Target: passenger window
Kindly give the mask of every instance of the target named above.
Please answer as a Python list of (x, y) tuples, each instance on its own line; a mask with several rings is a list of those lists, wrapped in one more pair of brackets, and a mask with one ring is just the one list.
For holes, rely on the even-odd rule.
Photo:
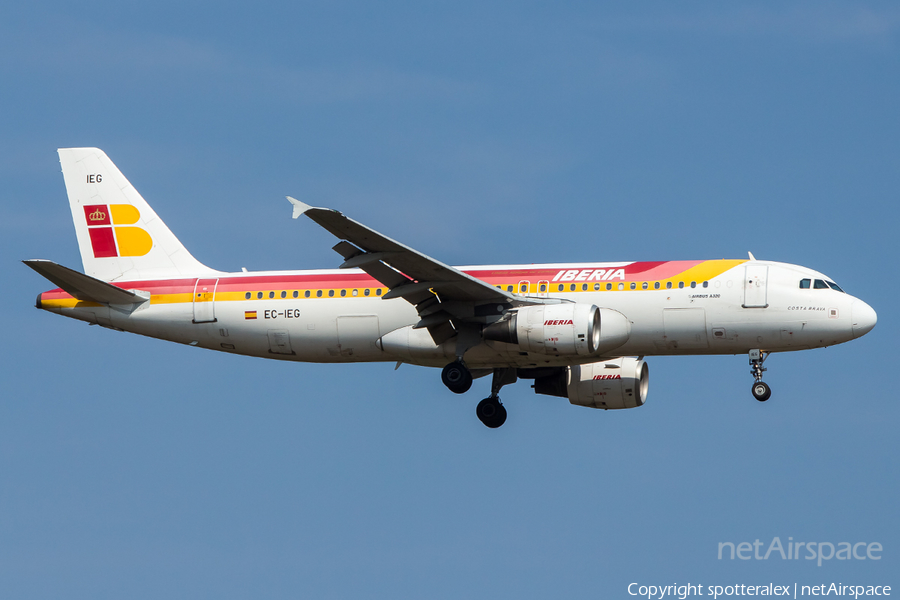
[(612, 289), (612, 285), (611, 283), (607, 283), (606, 286), (606, 290), (609, 291)]
[(382, 294), (382, 289), (380, 288), (379, 287), (376, 291), (376, 295), (379, 296), (383, 295)]
[(364, 296), (368, 296), (370, 295), (370, 291), (369, 289), (365, 289), (364, 292)]
[(274, 291), (270, 291), (268, 297), (271, 299), (273, 299), (275, 295)]
[(696, 282), (692, 281), (690, 284), (691, 289), (692, 288), (696, 288)]
[(829, 289), (827, 285), (823, 280), (815, 279), (814, 282), (814, 289)]
[(684, 287), (684, 282), (682, 281), (680, 281), (678, 285), (679, 289), (683, 289)]
[(601, 284), (599, 283), (595, 283), (594, 285), (594, 289), (595, 291), (599, 291), (601, 288)]
[(654, 285), (654, 289), (656, 290), (660, 289), (660, 282), (655, 282)]
[(540, 292), (546, 292), (547, 290), (547, 285), (545, 284), (540, 284)]
[(620, 282), (617, 287), (619, 291), (624, 290), (624, 283)]
[(709, 283), (708, 281), (704, 281), (702, 284), (703, 289), (704, 288), (707, 288)]
[(323, 294), (322, 290), (318, 290), (316, 293), (316, 296), (319, 298), (321, 298)]
[(258, 292), (257, 294), (257, 298), (260, 299), (264, 298), (263, 297), (263, 292)]
[(304, 293), (304, 297), (307, 298), (308, 298), (312, 295), (311, 294), (310, 290), (306, 290)]
[(575, 291), (576, 289), (576, 284), (570, 284), (570, 291)]
[(333, 289), (328, 291), (328, 296), (333, 298), (335, 293)]
[(635, 282), (631, 282), (629, 287), (630, 287), (631, 290), (635, 290), (636, 288), (636, 284)]
[(355, 288), (352, 292), (352, 296), (357, 296), (358, 294), (358, 290), (356, 289)]
[(281, 294), (281, 298), (286, 298), (287, 294), (287, 292), (286, 291), (282, 291)]
[(584, 283), (586, 284), (582, 284), (582, 291), (587, 291), (588, 289), (588, 284)]
[(340, 293), (341, 297), (345, 297), (347, 292), (346, 289), (342, 289)]
[(528, 291), (528, 287), (527, 284), (523, 284), (521, 285), (520, 286), (520, 293), (524, 293)]
[(801, 288), (799, 289), (808, 289), (810, 288), (811, 280), (809, 279), (801, 279), (799, 287)]
[(514, 291), (513, 290), (513, 286), (512, 285), (508, 285), (507, 287), (507, 291), (510, 292)]
[(245, 299), (250, 299), (252, 295), (250, 292), (247, 292), (245, 295)]
[(294, 292), (293, 290), (292, 297), (294, 298), (298, 298), (299, 294), (299, 293), (296, 289)]
[(666, 284), (666, 289), (671, 289), (672, 287), (672, 282), (670, 281), (669, 280)]
[(564, 292), (564, 284), (559, 284), (558, 287), (558, 291), (562, 292), (563, 290)]
[(643, 282), (641, 288), (642, 286), (642, 290), (647, 290), (649, 286), (648, 282)]

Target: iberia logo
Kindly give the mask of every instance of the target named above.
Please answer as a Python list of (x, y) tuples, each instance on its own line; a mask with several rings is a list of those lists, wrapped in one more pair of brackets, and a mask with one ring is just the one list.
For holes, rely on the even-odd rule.
[(140, 213), (134, 206), (124, 204), (98, 205), (83, 206), (93, 251), (95, 258), (114, 257), (133, 257), (146, 255), (152, 248), (153, 242), (149, 234), (141, 227), (132, 226), (140, 219)]

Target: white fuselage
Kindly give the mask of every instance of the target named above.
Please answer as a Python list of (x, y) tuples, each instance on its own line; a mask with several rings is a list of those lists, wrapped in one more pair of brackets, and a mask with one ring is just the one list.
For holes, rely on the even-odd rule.
[[(485, 341), (467, 350), (464, 360), (472, 368), (560, 366), (593, 362), (608, 356), (742, 354), (754, 349), (775, 352), (822, 347), (845, 342), (866, 333), (874, 323), (874, 312), (862, 301), (835, 289), (801, 289), (800, 280), (829, 280), (824, 275), (803, 267), (766, 261), (730, 261), (734, 264), (704, 281), (648, 281), (624, 275), (614, 279), (589, 278), (588, 271), (613, 273), (615, 265), (603, 264), (460, 267), (462, 272), (492, 274), (493, 284), (521, 295), (590, 304), (622, 313), (631, 325), (626, 343), (604, 354), (573, 357), (524, 352), (515, 344)], [(380, 284), (358, 270), (285, 272), (211, 273), (205, 278), (114, 283), (121, 288), (147, 291), (150, 300), (139, 305), (117, 306), (67, 300), (65, 294), (48, 292), (39, 299), (40, 307), (63, 315), (138, 334), (230, 353), (286, 360), (324, 362), (397, 361), (439, 367), (453, 360), (458, 346), (453, 339), (436, 346), (425, 329), (412, 329), (419, 320), (415, 307), (401, 298), (382, 300)], [(532, 281), (534, 271), (580, 273), (561, 280)], [(328, 281), (333, 278), (343, 278), (340, 290)]]

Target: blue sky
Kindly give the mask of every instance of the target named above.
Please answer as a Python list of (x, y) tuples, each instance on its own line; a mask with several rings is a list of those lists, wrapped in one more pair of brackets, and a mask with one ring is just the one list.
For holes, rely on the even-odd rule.
[[(900, 9), (888, 2), (736, 5), (717, 3), (160, 3), (138, 7), (112, 2), (34, 3), (0, 7), (2, 257), (4, 333), (0, 375), (0, 596), (11, 598), (570, 598), (627, 597), (627, 583), (823, 583), (900, 585), (897, 452), (896, 319), (897, 191), (900, 187)], [(33, 309), (34, 296), (50, 286), (18, 261), (38, 257), (81, 268), (55, 149), (96, 145), (106, 152), (198, 259), (220, 270), (330, 268), (339, 264), (331, 236), (306, 220), (292, 221), (284, 194), (333, 207), (449, 264), (740, 258), (747, 254), (820, 269), (879, 311), (876, 330), (859, 340), (833, 348), (770, 357), (767, 376), (774, 397), (763, 405), (751, 399), (747, 357), (649, 358), (652, 382), (646, 407), (601, 413), (533, 393), (525, 382), (503, 389), (510, 420), (497, 432), (480, 425), (473, 405), (489, 391), (484, 379), (462, 398), (444, 389), (436, 371), (408, 366), (285, 364), (213, 353), (87, 326)], [(881, 561), (719, 561), (717, 543), (773, 539), (882, 543)]]

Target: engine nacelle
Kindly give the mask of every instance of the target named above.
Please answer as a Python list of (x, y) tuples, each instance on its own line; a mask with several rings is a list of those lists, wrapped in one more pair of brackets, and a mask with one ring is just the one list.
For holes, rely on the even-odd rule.
[(610, 351), (624, 344), (630, 335), (630, 323), (624, 315), (611, 309), (601, 309), (593, 305), (572, 303), (522, 307), (511, 313), (508, 318), (484, 328), (484, 338), (518, 345), (524, 351), (557, 356), (586, 356)]
[(643, 360), (627, 357), (608, 361), (567, 367), (561, 372), (555, 375), (535, 379), (535, 393), (567, 397), (572, 404), (588, 407), (604, 409), (621, 409), (642, 406), (646, 401), (649, 382), (649, 372), (647, 364)]

